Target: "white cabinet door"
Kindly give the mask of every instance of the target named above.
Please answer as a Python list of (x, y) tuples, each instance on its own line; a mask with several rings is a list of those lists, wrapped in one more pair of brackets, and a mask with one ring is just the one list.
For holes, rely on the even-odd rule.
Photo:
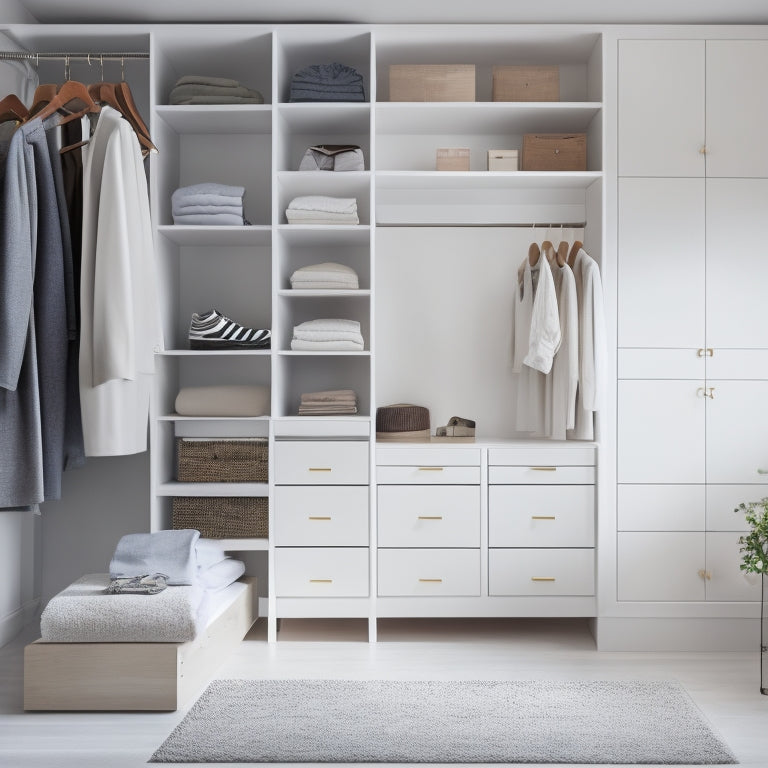
[(768, 72), (768, 40), (712, 40), (706, 42), (706, 175), (712, 177), (768, 177), (768, 154), (763, 149), (768, 131), (768, 99), (764, 98), (766, 72)]
[(713, 399), (707, 401), (706, 416), (706, 474), (708, 483), (728, 483), (757, 484), (765, 482), (768, 463), (768, 381), (707, 380), (707, 387), (712, 387)]
[(617, 439), (618, 483), (703, 483), (705, 479), (705, 431), (705, 400), (703, 393), (704, 382), (688, 381), (622, 380), (618, 382)]
[(705, 41), (662, 40), (620, 40), (618, 57), (618, 124), (619, 176), (657, 176), (678, 177), (703, 176), (705, 167), (704, 156), (700, 151), (705, 143), (704, 101), (705, 91)]
[(705, 566), (705, 532), (619, 532), (617, 545), (618, 567), (617, 597), (621, 601), (700, 601), (705, 599), (705, 580), (703, 573)]
[(707, 179), (706, 266), (707, 347), (741, 349), (768, 348), (768, 325), (765, 319), (765, 304), (768, 293), (768, 272), (766, 268), (763, 242), (765, 238), (765, 219), (768, 208), (768, 179)]
[(740, 570), (741, 558), (739, 539), (740, 534), (732, 532), (708, 532), (706, 536), (706, 599), (710, 601), (759, 601), (761, 597), (761, 585), (760, 576), (756, 574), (748, 574)]
[(705, 299), (705, 183), (703, 179), (679, 178), (623, 178), (619, 180), (618, 305), (618, 346), (623, 347), (704, 347)]

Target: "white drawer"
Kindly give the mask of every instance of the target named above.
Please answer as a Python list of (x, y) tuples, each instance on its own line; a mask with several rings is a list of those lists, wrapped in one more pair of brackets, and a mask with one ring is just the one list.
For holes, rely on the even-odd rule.
[(378, 543), (380, 547), (480, 547), (480, 486), (404, 486), (388, 485), (378, 487)]
[(478, 596), (480, 592), (480, 553), (478, 549), (378, 549), (378, 595), (383, 596)]
[(337, 486), (321, 487), (299, 486), (276, 486), (275, 491), (275, 545), (280, 546), (368, 546), (369, 500), (369, 490), (367, 486)]
[(275, 445), (275, 483), (280, 484), (307, 484), (312, 485), (367, 484), (369, 472), (369, 445), (367, 441), (278, 441)]
[(489, 466), (489, 484), (522, 484), (547, 485), (570, 484), (595, 484), (595, 469), (591, 466), (533, 465), (526, 466)]
[(595, 447), (590, 445), (575, 446), (537, 448), (525, 446), (502, 448), (490, 448), (488, 452), (489, 458), (489, 465), (528, 466), (566, 466), (595, 465)]
[(395, 447), (377, 443), (376, 454), (376, 465), (383, 465), (450, 466), (480, 466), (480, 452), (479, 448), (437, 446), (405, 447), (399, 445)]
[(457, 484), (480, 485), (480, 467), (468, 466), (432, 465), (406, 466), (396, 466), (386, 465), (377, 467), (377, 484), (384, 484), (444, 485)]
[(500, 549), (489, 549), (489, 596), (589, 596), (594, 594), (594, 549)]
[(281, 597), (366, 597), (369, 593), (369, 583), (368, 572), (369, 552), (368, 548), (275, 548), (275, 564), (276, 596)]
[(594, 547), (594, 486), (587, 485), (569, 486), (490, 486), (489, 491), (489, 547)]

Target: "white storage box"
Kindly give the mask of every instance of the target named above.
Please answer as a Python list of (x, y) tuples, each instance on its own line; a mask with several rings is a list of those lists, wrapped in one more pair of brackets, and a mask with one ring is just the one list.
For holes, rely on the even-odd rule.
[(488, 150), (487, 167), (489, 171), (515, 171), (519, 170), (518, 158), (519, 154), (519, 150), (515, 149), (503, 149), (499, 150)]

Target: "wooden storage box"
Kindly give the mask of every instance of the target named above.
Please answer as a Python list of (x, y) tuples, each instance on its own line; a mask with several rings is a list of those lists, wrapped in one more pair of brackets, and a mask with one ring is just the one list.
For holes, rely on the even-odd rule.
[(268, 538), (268, 497), (204, 497), (174, 497), (172, 507), (172, 529), (197, 529), (203, 538)]
[(559, 101), (559, 66), (520, 66), (493, 66), (492, 100), (508, 102), (525, 101)]
[(487, 169), (490, 171), (517, 171), (519, 168), (519, 151), (516, 149), (504, 149), (502, 150), (488, 150), (487, 159)]
[(569, 133), (571, 134), (525, 134), (523, 138), (522, 171), (583, 171), (587, 170), (586, 153), (586, 134)]
[(435, 64), (419, 65), (393, 65), (389, 66), (389, 100), (411, 102), (456, 102), (475, 101), (475, 65), (439, 65)]
[(264, 483), (268, 482), (268, 442), (266, 438), (258, 439), (237, 440), (179, 439), (177, 443), (177, 480), (181, 482), (243, 482)]
[(470, 171), (470, 148), (438, 148), (436, 151), (436, 170), (441, 171)]

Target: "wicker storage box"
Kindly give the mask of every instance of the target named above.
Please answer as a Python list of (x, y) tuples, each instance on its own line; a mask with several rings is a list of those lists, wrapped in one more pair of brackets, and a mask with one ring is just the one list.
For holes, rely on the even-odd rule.
[(389, 101), (459, 102), (475, 101), (475, 65), (389, 65)]
[(179, 439), (177, 443), (177, 480), (181, 482), (245, 482), (264, 483), (268, 482), (268, 441), (264, 439), (232, 440), (213, 440)]
[(586, 134), (524, 134), (523, 141), (522, 163), (521, 167), (523, 171), (583, 171), (587, 170), (586, 155)]
[(559, 101), (559, 66), (493, 66), (492, 101)]
[(175, 497), (173, 501), (172, 514), (172, 529), (197, 529), (203, 538), (268, 538), (268, 497)]
[(470, 171), (470, 148), (438, 148), (436, 151), (436, 170), (441, 171)]

